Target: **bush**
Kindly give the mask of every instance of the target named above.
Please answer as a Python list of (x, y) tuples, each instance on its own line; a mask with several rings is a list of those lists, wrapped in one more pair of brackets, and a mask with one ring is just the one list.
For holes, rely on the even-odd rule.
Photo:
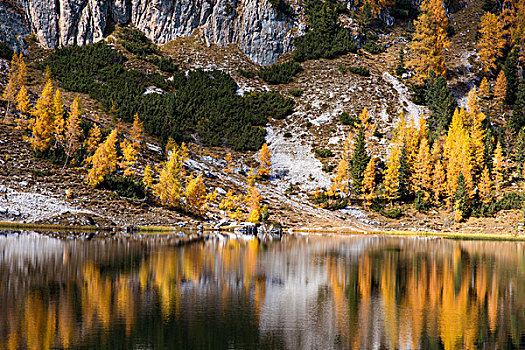
[[(144, 123), (147, 132), (159, 137), (165, 142), (171, 137), (178, 142), (191, 140), (190, 135), (198, 134), (204, 144), (210, 146), (219, 146), (226, 144), (238, 151), (258, 150), (264, 142), (265, 132), (264, 127), (269, 117), (281, 119), (293, 112), (294, 101), (273, 92), (249, 94), (243, 97), (236, 94), (238, 87), (230, 75), (221, 71), (192, 71), (187, 74), (178, 71), (173, 74), (173, 81), (168, 81), (159, 74), (148, 74), (133, 70), (129, 71), (124, 68), (125, 57), (102, 42), (81, 47), (66, 47), (55, 50), (43, 64), (42, 68), (49, 64), (53, 75), (64, 89), (76, 92), (88, 93), (93, 99), (101, 102), (104, 108), (109, 111), (114, 103), (118, 108), (118, 116), (125, 121), (132, 121), (133, 114), (138, 113)], [(161, 88), (165, 93), (161, 94), (153, 93), (143, 95), (149, 85)]]
[(377, 54), (385, 52), (386, 48), (383, 46), (378, 45), (375, 43), (370, 41), (366, 41), (368, 42), (363, 43), (362, 48), (366, 51), (372, 54)]
[(421, 191), (418, 191), (415, 198), (414, 205), (415, 209), (419, 212), (426, 212), (428, 209), (428, 204), (425, 200), (424, 202)]
[(291, 132), (285, 132), (283, 136), (285, 138), (291, 138), (292, 136)]
[(163, 57), (152, 56), (154, 57), (149, 58), (148, 61), (154, 64), (161, 70), (168, 73), (174, 73), (179, 70), (178, 69), (178, 65), (176, 65), (171, 57), (167, 58)]
[(147, 38), (143, 32), (137, 29), (133, 28), (121, 28), (117, 36), (121, 39), (121, 43), (124, 48), (131, 53), (141, 57), (144, 57), (151, 54), (158, 54), (160, 53), (157, 47)]
[(11, 60), (14, 53), (14, 52), (6, 43), (2, 42), (0, 42), (0, 58), (2, 58), (10, 61)]
[(279, 13), (281, 13), (289, 17), (293, 16), (292, 15), (292, 9), (290, 5), (284, 0), (269, 0), (270, 3), (275, 10)]
[(274, 85), (285, 84), (291, 82), (296, 74), (302, 71), (302, 68), (299, 63), (293, 61), (289, 61), (281, 64), (275, 64), (268, 67), (261, 68), (258, 73), (259, 77), (269, 84)]
[(358, 119), (351, 116), (346, 112), (343, 112), (339, 117), (341, 123), (344, 125), (355, 127), (359, 125), (360, 121)]
[(349, 71), (355, 74), (366, 77), (370, 76), (370, 72), (368, 68), (366, 67), (355, 67), (353, 66), (348, 68)]
[(344, 6), (333, 0), (328, 0), (324, 1), (318, 0), (309, 0), (306, 4), (306, 12), (311, 28), (304, 36), (296, 37), (294, 41), (295, 50), (294, 59), (299, 62), (303, 62), (309, 60), (323, 58), (333, 58), (351, 52), (357, 52), (357, 46), (350, 34), (338, 21), (338, 14), (344, 10)]
[(472, 211), (472, 216), (477, 217), (492, 217), (496, 215), (499, 211), (504, 210), (512, 210), (521, 209), (524, 198), (523, 196), (519, 194), (514, 192), (506, 193), (501, 199), (497, 201), (492, 201), (486, 204), (479, 201), (477, 205), (473, 206)]
[(253, 70), (249, 70), (239, 69), (238, 72), (240, 75), (246, 78), (251, 79), (255, 78), (256, 74)]
[(311, 198), (315, 204), (322, 208), (332, 210), (342, 209), (347, 207), (348, 203), (348, 198), (343, 198), (336, 194), (329, 196), (326, 190), (321, 191), (317, 191)]
[(287, 92), (291, 93), (289, 94), (295, 97), (301, 97), (303, 95), (304, 91), (302, 90), (296, 90), (292, 89)]
[(398, 208), (394, 208), (396, 209), (386, 210), (382, 209), (379, 213), (385, 217), (392, 219), (397, 219), (403, 216), (402, 210)]
[(332, 157), (334, 156), (333, 152), (329, 149), (315, 149), (315, 153), (317, 157), (322, 158), (327, 158)]
[(98, 185), (97, 188), (113, 191), (115, 191), (119, 196), (134, 199), (143, 199), (146, 195), (146, 191), (142, 181), (133, 179), (135, 178), (130, 176), (110, 175), (105, 177), (103, 182)]

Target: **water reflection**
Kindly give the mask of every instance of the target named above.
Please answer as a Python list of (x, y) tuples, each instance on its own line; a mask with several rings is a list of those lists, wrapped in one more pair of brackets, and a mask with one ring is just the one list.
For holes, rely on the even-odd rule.
[(379, 237), (331, 237), (287, 238), (280, 243), (263, 244), (257, 241), (208, 241), (179, 248), (147, 238), (141, 240), (115, 239), (86, 241), (62, 240), (30, 233), (0, 237), (0, 349), (98, 348), (103, 349), (132, 348), (254, 348), (326, 349), (335, 348), (371, 349), (416, 349), (423, 348), (466, 349), (488, 348), (511, 349), (525, 348), (525, 258), (523, 243), (450, 241), (425, 239)]

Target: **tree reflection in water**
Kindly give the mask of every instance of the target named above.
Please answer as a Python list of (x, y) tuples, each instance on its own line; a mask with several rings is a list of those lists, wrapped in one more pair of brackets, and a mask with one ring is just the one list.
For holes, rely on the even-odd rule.
[(17, 236), (9, 234), (0, 239), (0, 349), (103, 348), (301, 348), (313, 349), (424, 348), (464, 349), (491, 348), (525, 348), (525, 256), (523, 243), (458, 241), (371, 236), (337, 237), (286, 237), (283, 241), (267, 244), (241, 240), (211, 241), (176, 247), (159, 238), (93, 240), (88, 242), (55, 239), (33, 233), (24, 233)]

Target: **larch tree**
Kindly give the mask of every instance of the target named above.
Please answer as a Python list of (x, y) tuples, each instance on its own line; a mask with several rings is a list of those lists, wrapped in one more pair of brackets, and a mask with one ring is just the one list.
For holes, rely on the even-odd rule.
[(114, 173), (117, 168), (117, 160), (118, 160), (116, 151), (117, 137), (117, 130), (113, 130), (104, 142), (99, 145), (93, 156), (89, 157), (86, 161), (90, 168), (86, 177), (85, 182), (90, 186), (94, 188), (103, 181), (105, 176)]
[(179, 147), (175, 145), (169, 152), (168, 160), (163, 165), (159, 173), (159, 181), (153, 188), (154, 194), (159, 197), (161, 204), (170, 207), (180, 207), (180, 201), (182, 196), (183, 184), (183, 180), (185, 177), (184, 163), (188, 156), (188, 151), (186, 146), (184, 143)]
[(124, 171), (124, 176), (128, 176), (133, 175), (134, 171), (133, 172), (133, 167), (137, 160), (138, 156), (138, 152), (135, 145), (132, 141), (125, 140), (121, 145), (122, 151), (122, 160), (120, 166)]
[(66, 161), (64, 166), (66, 166), (70, 158), (75, 156), (75, 155), (81, 146), (80, 140), (82, 135), (82, 130), (80, 126), (80, 120), (81, 110), (78, 98), (75, 98), (70, 108), (70, 112), (68, 118), (66, 122), (64, 133), (64, 151), (67, 157)]
[(233, 158), (231, 152), (228, 152), (225, 157), (226, 165), (225, 169), (224, 167), (224, 172), (227, 174), (232, 173), (235, 167), (233, 160)]
[(137, 152), (140, 152), (141, 145), (143, 141), (144, 136), (144, 132), (143, 123), (140, 119), (138, 115), (139, 114), (135, 114), (133, 123), (131, 131), (131, 141), (133, 145)]
[(483, 170), (479, 184), (479, 196), (483, 203), (487, 204), (491, 201), (492, 197), (492, 183), (491, 176), (489, 168), (485, 166)]
[(18, 92), (16, 96), (16, 107), (20, 114), (17, 120), (17, 124), (19, 128), (25, 129), (27, 126), (27, 116), (29, 112), (30, 104), (27, 88), (23, 85)]
[(42, 152), (48, 149), (53, 135), (54, 127), (54, 118), (52, 105), (53, 91), (52, 81), (49, 79), (46, 83), (42, 92), (36, 103), (35, 107), (32, 113), (35, 118), (32, 128), (32, 134), (31, 143), (35, 151)]
[(89, 154), (93, 154), (96, 150), (98, 146), (102, 139), (102, 135), (99, 126), (95, 123), (91, 128), (89, 132), (88, 136), (84, 143), (84, 147), (85, 146), (88, 153)]
[(56, 89), (52, 104), (52, 112), (54, 120), (54, 125), (53, 136), (55, 140), (54, 147), (64, 147), (64, 135), (65, 127), (64, 110), (64, 106), (60, 91), (59, 89)]
[(18, 91), (22, 86), (26, 86), (27, 82), (27, 68), (25, 62), (24, 57), (22, 53), (20, 53), (17, 58), (16, 54), (14, 55), (15, 57), (17, 67), (16, 72), (17, 76), (15, 80), (16, 82), (16, 87)]
[(261, 212), (261, 197), (257, 188), (254, 186), (249, 188), (248, 193), (246, 197), (246, 203), (248, 207), (248, 221), (256, 224), (260, 222)]
[(153, 180), (153, 172), (149, 164), (147, 164), (144, 170), (143, 177), (142, 181), (146, 189), (150, 189), (152, 188)]
[(479, 56), (481, 65), (483, 70), (486, 75), (490, 75), (492, 71), (496, 68), (496, 60), (501, 57), (503, 48), (505, 47), (505, 40), (503, 36), (502, 27), (496, 15), (490, 12), (486, 12), (481, 18), (480, 29), (479, 33), (480, 35), (477, 45), (478, 56)]
[(13, 55), (10, 66), (10, 69), (8, 77), (8, 81), (3, 93), (2, 98), (8, 102), (6, 110), (4, 119), (6, 119), (10, 109), (11, 105), (15, 103), (15, 99), (17, 94), (17, 83), (16, 79), (18, 78), (17, 69), (18, 69), (17, 64), (16, 55)]
[(446, 49), (450, 46), (446, 30), (448, 26), (448, 19), (446, 15), (444, 5), (441, 0), (423, 0), (420, 7), (421, 13), (415, 23), (415, 32), (410, 47), (414, 57), (407, 63), (416, 73), (416, 79), (420, 82), (427, 78), (430, 71), (434, 71), (437, 75), (445, 75), (446, 71), (444, 54)]
[(468, 217), (469, 211), (469, 197), (467, 185), (465, 178), (462, 172), (460, 172), (457, 181), (456, 190), (454, 198), (454, 209), (455, 219), (458, 223)]
[(469, 93), (468, 99), (470, 126), (470, 140), (469, 144), (471, 148), (470, 152), (473, 159), (472, 165), (473, 171), (476, 176), (480, 175), (484, 167), (485, 149), (485, 131), (483, 126), (483, 122), (485, 119), (485, 115), (481, 112), (475, 86)]
[(260, 165), (258, 172), (258, 176), (263, 177), (267, 177), (270, 175), (271, 163), (271, 153), (266, 142), (265, 144), (264, 142), (258, 156)]
[(352, 180), (354, 194), (357, 195), (361, 194), (361, 191), (363, 183), (364, 173), (367, 166), (370, 160), (369, 156), (366, 149), (365, 132), (363, 126), (361, 125), (356, 136), (354, 144), (354, 152), (351, 159), (350, 168), (350, 172), (352, 176)]
[(432, 177), (432, 186), (434, 197), (434, 201), (437, 203), (441, 203), (442, 199), (447, 195), (447, 187), (446, 176), (442, 161), (439, 158), (434, 164), (434, 169)]
[(479, 97), (483, 99), (488, 99), (490, 96), (490, 89), (487, 77), (484, 77), (481, 82), (479, 88)]
[(499, 194), (502, 187), (504, 174), (503, 158), (503, 154), (502, 150), (501, 143), (498, 141), (496, 149), (494, 153), (493, 165), (494, 175), (495, 181), (494, 182), (496, 193)]
[(385, 189), (385, 196), (387, 200), (391, 203), (396, 199), (398, 195), (399, 185), (400, 151), (398, 147), (393, 147), (390, 153), (387, 163), (387, 167), (385, 171), (384, 180), (383, 184)]
[(430, 152), (427, 139), (422, 139), (414, 166), (414, 171), (412, 177), (412, 181), (413, 191), (416, 195), (419, 191), (422, 194), (425, 201), (431, 197), (432, 171), (432, 165), (431, 161)]
[(364, 173), (363, 184), (363, 190), (362, 188), (364, 202), (366, 206), (370, 206), (374, 197), (374, 194), (376, 185), (375, 176), (376, 178), (375, 160), (373, 156), (368, 163)]
[(507, 84), (505, 75), (502, 69), (498, 75), (494, 89), (494, 98), (496, 102), (497, 107), (500, 113), (504, 110), (503, 109), (506, 97), (506, 92)]
[(341, 157), (340, 161), (339, 161), (337, 169), (335, 178), (333, 180), (334, 189), (335, 191), (339, 191), (345, 194), (347, 193), (348, 189), (349, 175), (349, 171), (348, 162), (346, 158), (347, 157)]
[(202, 174), (200, 174), (195, 178), (190, 178), (187, 183), (184, 194), (185, 200), (185, 209), (190, 212), (197, 215), (203, 215), (205, 211), (206, 205), (206, 188), (203, 181)]

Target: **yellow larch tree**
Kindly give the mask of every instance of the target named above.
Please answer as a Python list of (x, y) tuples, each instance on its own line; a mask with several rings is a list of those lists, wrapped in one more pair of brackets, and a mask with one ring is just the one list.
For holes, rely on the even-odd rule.
[(374, 193), (376, 185), (375, 179), (376, 175), (375, 162), (375, 158), (371, 156), (369, 163), (368, 163), (364, 173), (363, 184), (363, 188), (362, 188), (364, 203), (367, 206), (371, 205), (371, 203), (374, 197)]
[(477, 49), (483, 71), (486, 75), (490, 75), (491, 71), (496, 68), (496, 61), (502, 55), (502, 51), (505, 46), (505, 41), (503, 36), (502, 27), (497, 16), (491, 12), (487, 12), (481, 18), (479, 35), (479, 40), (477, 44)]
[(54, 120), (52, 104), (53, 92), (53, 88), (51, 80), (48, 80), (45, 85), (42, 93), (38, 99), (32, 113), (35, 118), (32, 128), (32, 135), (31, 142), (34, 149), (36, 151), (42, 152), (48, 149), (51, 141), (54, 129)]
[(494, 89), (494, 98), (496, 102), (497, 107), (500, 113), (503, 111), (504, 104), (506, 93), (506, 86), (507, 84), (505, 75), (503, 70), (502, 69), (498, 75)]
[(496, 192), (499, 196), (503, 183), (504, 173), (503, 154), (501, 145), (499, 141), (498, 141), (496, 149), (494, 153), (493, 166), (494, 164), (494, 176), (495, 180), (494, 183)]
[(247, 175), (247, 184), (249, 187), (253, 187), (255, 185), (255, 181), (257, 176), (257, 173), (252, 169), (254, 168), (250, 168), (250, 170)]
[(343, 193), (347, 193), (348, 189), (349, 175), (349, 169), (348, 162), (346, 158), (347, 157), (341, 157), (336, 171), (336, 175), (333, 181), (334, 190), (339, 191)]
[(104, 142), (99, 145), (93, 156), (89, 157), (86, 161), (90, 168), (86, 177), (85, 181), (90, 187), (95, 187), (103, 181), (105, 176), (114, 173), (117, 168), (117, 160), (118, 160), (116, 151), (117, 137), (117, 130), (113, 130)]
[(22, 53), (21, 53), (17, 56), (16, 54), (14, 55), (17, 67), (16, 72), (17, 75), (15, 80), (16, 84), (16, 89), (18, 90), (22, 88), (22, 86), (26, 86), (27, 82), (27, 68), (25, 62), (24, 57)]
[(439, 158), (434, 164), (434, 168), (432, 178), (432, 186), (434, 197), (434, 201), (437, 203), (441, 203), (442, 198), (444, 198), (447, 194), (447, 187), (446, 176), (442, 161)]
[(421, 141), (416, 159), (414, 166), (414, 171), (412, 175), (412, 181), (413, 191), (416, 195), (419, 191), (422, 193), (424, 200), (428, 200), (431, 195), (432, 173), (432, 166), (429, 147), (428, 145), (428, 141), (426, 138)]
[(133, 146), (136, 150), (138, 152), (140, 152), (141, 145), (143, 141), (144, 135), (144, 131), (143, 124), (140, 120), (138, 114), (135, 114), (133, 123), (131, 131), (131, 139)]
[(15, 103), (15, 100), (17, 92), (17, 84), (16, 79), (18, 78), (17, 71), (18, 68), (17, 65), (16, 55), (13, 55), (10, 66), (10, 69), (8, 77), (8, 81), (3, 93), (2, 98), (8, 102), (7, 108), (6, 109), (5, 118), (7, 118), (11, 105)]
[[(389, 6), (393, 5), (395, 1), (389, 0), (367, 0), (364, 2), (370, 6), (371, 13), (373, 14), (374, 18), (375, 17), (379, 16), (381, 12)], [(360, 9), (362, 11), (364, 7), (363, 5)]]
[(70, 108), (70, 112), (68, 118), (66, 122), (64, 133), (64, 150), (67, 157), (65, 165), (67, 165), (69, 159), (74, 156), (81, 146), (80, 140), (82, 135), (82, 130), (80, 126), (80, 120), (81, 110), (79, 100), (78, 98), (75, 98)]
[(176, 145), (172, 145), (169, 153), (168, 160), (163, 165), (159, 173), (159, 181), (153, 188), (154, 194), (159, 197), (161, 204), (170, 207), (179, 207), (182, 194), (183, 184), (183, 180), (185, 177), (184, 163), (188, 156), (188, 150), (184, 142), (180, 147)]
[(468, 97), (470, 133), (470, 152), (472, 156), (472, 170), (476, 178), (481, 172), (484, 166), (485, 146), (485, 133), (482, 122), (486, 119), (485, 114), (481, 112), (481, 108), (479, 106), (476, 90), (475, 86), (469, 93)]
[(260, 222), (261, 214), (261, 197), (258, 190), (254, 185), (248, 188), (248, 193), (246, 197), (246, 203), (248, 207), (248, 221), (256, 224)]
[(265, 144), (264, 142), (258, 156), (260, 165), (258, 172), (258, 176), (263, 177), (267, 177), (270, 175), (271, 163), (271, 153), (266, 142)]
[(203, 181), (202, 174), (200, 174), (195, 178), (190, 177), (187, 183), (184, 194), (185, 200), (185, 209), (190, 212), (197, 215), (203, 215), (205, 211), (206, 207), (206, 188)]
[(84, 147), (85, 146), (88, 153), (89, 154), (93, 154), (97, 148), (102, 139), (102, 135), (99, 127), (95, 122), (91, 128), (89, 132), (88, 136), (84, 143)]
[(233, 158), (231, 152), (228, 152), (225, 157), (226, 165), (225, 169), (224, 167), (224, 172), (227, 174), (232, 173), (235, 167), (233, 160)]
[(133, 167), (137, 160), (138, 154), (137, 150), (134, 145), (132, 141), (125, 140), (121, 145), (122, 151), (122, 160), (120, 166), (124, 171), (124, 176), (128, 176), (133, 175), (134, 171), (133, 172)]
[(385, 196), (387, 200), (391, 203), (397, 198), (399, 186), (399, 172), (400, 162), (399, 164), (400, 151), (398, 147), (394, 146), (391, 151), (387, 163), (387, 167), (385, 171), (384, 180), (383, 184), (385, 188)]
[(59, 89), (56, 89), (52, 104), (52, 110), (54, 121), (54, 125), (53, 136), (55, 140), (54, 147), (64, 147), (64, 135), (65, 127), (64, 110), (64, 106), (60, 91)]
[(423, 0), (420, 7), (421, 13), (415, 23), (415, 31), (410, 47), (414, 57), (408, 62), (408, 66), (415, 70), (416, 74), (416, 79), (420, 82), (427, 77), (430, 71), (434, 71), (438, 75), (445, 75), (446, 71), (444, 54), (446, 49), (450, 46), (446, 30), (448, 26), (448, 19), (446, 15), (443, 2), (440, 0)]
[(487, 77), (484, 77), (481, 82), (479, 88), (479, 97), (483, 99), (488, 99), (490, 96), (490, 89)]
[(482, 202), (486, 204), (490, 202), (492, 198), (492, 182), (490, 172), (490, 170), (485, 166), (482, 173), (481, 178), (479, 182), (479, 195), (482, 201)]
[[(370, 155), (373, 155), (375, 150), (375, 144), (371, 138), (374, 134), (376, 130), (375, 124), (371, 122), (371, 119), (368, 111), (365, 106), (360, 114), (359, 114), (358, 118), (363, 128), (365, 136), (366, 142), (367, 151), (368, 151)], [(354, 139), (353, 135), (351, 139)]]
[(147, 164), (144, 170), (143, 177), (142, 181), (147, 190), (152, 188), (153, 180), (153, 173), (152, 169), (149, 164)]
[(27, 127), (27, 117), (30, 107), (30, 103), (27, 88), (24, 86), (22, 86), (16, 96), (16, 107), (20, 114), (16, 121), (19, 128), (24, 129)]

